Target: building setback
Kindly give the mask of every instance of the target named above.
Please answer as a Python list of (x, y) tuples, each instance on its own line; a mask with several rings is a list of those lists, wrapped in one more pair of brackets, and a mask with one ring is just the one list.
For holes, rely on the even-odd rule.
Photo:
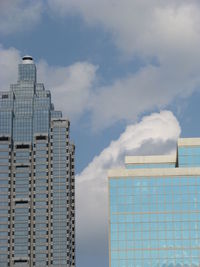
[(54, 110), (54, 107), (51, 101), (51, 96), (50, 91), (45, 90), (43, 83), (37, 83), (36, 74), (36, 67), (31, 56), (24, 56), (18, 70), (18, 83), (10, 85), (10, 90), (6, 92), (1, 92), (0, 99), (0, 267), (47, 267), (75, 267), (75, 204), (74, 157), (75, 147), (70, 141), (69, 136), (70, 122), (62, 117), (61, 111)]
[(110, 267), (196, 267), (200, 266), (200, 138), (183, 138), (178, 140), (177, 152), (176, 155), (164, 156), (153, 156), (125, 157), (125, 169), (109, 170), (109, 245)]

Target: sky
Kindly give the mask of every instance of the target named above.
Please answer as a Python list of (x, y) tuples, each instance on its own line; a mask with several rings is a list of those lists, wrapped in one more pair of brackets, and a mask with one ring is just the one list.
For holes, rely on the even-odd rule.
[(50, 89), (55, 107), (63, 111), (63, 115), (71, 121), (71, 138), (76, 145), (76, 237), (77, 267), (97, 267), (108, 266), (108, 214), (107, 169), (115, 167), (123, 166), (124, 155), (166, 154), (175, 152), (177, 137), (200, 137), (199, 109), (200, 91), (200, 6), (199, 0), (87, 0), (0, 0), (0, 91), (8, 90), (10, 84), (17, 81), (17, 66), (23, 55), (29, 54), (33, 57), (37, 66), (38, 81), (44, 83), (46, 89)]

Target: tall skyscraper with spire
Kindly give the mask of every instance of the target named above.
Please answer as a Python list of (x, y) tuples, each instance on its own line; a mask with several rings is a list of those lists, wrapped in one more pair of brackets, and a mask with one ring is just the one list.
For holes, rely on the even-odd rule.
[(75, 203), (74, 158), (75, 146), (70, 142), (69, 135), (70, 122), (62, 117), (61, 111), (54, 110), (54, 107), (51, 101), (51, 96), (50, 91), (45, 90), (43, 83), (37, 83), (37, 79), (36, 66), (31, 56), (24, 56), (18, 70), (18, 83), (10, 85), (10, 90), (6, 92), (1, 92), (0, 99), (0, 267), (47, 267), (75, 267)]

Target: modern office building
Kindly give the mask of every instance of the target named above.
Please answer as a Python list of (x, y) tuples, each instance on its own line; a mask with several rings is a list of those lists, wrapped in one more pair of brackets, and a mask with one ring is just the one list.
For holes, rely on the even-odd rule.
[(10, 90), (5, 92), (1, 92), (0, 99), (0, 267), (75, 267), (75, 214), (74, 167), (74, 145), (70, 143), (69, 136), (69, 132), (70, 124), (68, 120), (62, 118), (62, 113), (54, 109), (51, 99), (50, 91), (45, 90), (43, 83), (37, 83), (36, 74), (36, 67), (31, 56), (25, 56), (19, 66), (18, 83), (10, 85)]
[(177, 153), (171, 156), (153, 156), (125, 157), (125, 169), (109, 170), (109, 241), (110, 267), (200, 267), (200, 138), (187, 138), (178, 140)]

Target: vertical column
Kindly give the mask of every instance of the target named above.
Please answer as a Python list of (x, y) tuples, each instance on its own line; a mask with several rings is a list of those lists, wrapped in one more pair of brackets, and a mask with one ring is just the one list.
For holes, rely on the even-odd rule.
[(28, 267), (30, 262), (31, 250), (30, 245), (31, 233), (31, 204), (30, 200), (31, 194), (31, 182), (32, 164), (31, 160), (32, 150), (31, 144), (27, 144), (15, 143), (14, 149), (13, 172), (13, 234), (13, 247), (14, 245), (13, 254), (13, 263), (15, 267)]
[(52, 122), (51, 133), (52, 155), (52, 174), (53, 196), (53, 267), (64, 267), (69, 266), (67, 263), (67, 248), (68, 250), (67, 241), (67, 228), (69, 225), (69, 218), (70, 216), (67, 205), (68, 194), (67, 189), (68, 184), (67, 167), (67, 154), (69, 151), (68, 132), (69, 122), (65, 120), (56, 120)]
[(34, 261), (34, 266), (39, 267), (44, 266), (48, 266), (49, 262), (48, 258), (49, 254), (49, 231), (48, 233), (49, 225), (49, 176), (48, 167), (49, 169), (48, 163), (49, 161), (48, 136), (42, 135), (36, 135), (34, 139), (34, 198), (33, 202), (34, 208), (34, 256), (33, 263)]
[(48, 195), (49, 193), (48, 202), (48, 267), (53, 266), (53, 184), (52, 173), (53, 175), (51, 162), (52, 158), (52, 154), (51, 147), (52, 149), (52, 144), (49, 140), (48, 145), (48, 159), (49, 157), (48, 166), (49, 173), (48, 176)]
[(0, 137), (0, 265), (1, 267), (5, 267), (9, 266), (10, 252), (9, 254), (10, 246), (10, 226), (11, 222), (10, 213), (10, 179), (11, 157), (11, 146), (10, 139), (11, 138), (3, 136), (5, 137)]
[(75, 167), (74, 163), (75, 155), (75, 147), (72, 143), (70, 146), (70, 178), (69, 176), (70, 182), (68, 191), (69, 195), (70, 210), (69, 215), (70, 213), (70, 222), (69, 226), (70, 226), (69, 230), (70, 236), (69, 240), (70, 242), (68, 244), (70, 253), (69, 256), (69, 261), (70, 267), (75, 267)]

